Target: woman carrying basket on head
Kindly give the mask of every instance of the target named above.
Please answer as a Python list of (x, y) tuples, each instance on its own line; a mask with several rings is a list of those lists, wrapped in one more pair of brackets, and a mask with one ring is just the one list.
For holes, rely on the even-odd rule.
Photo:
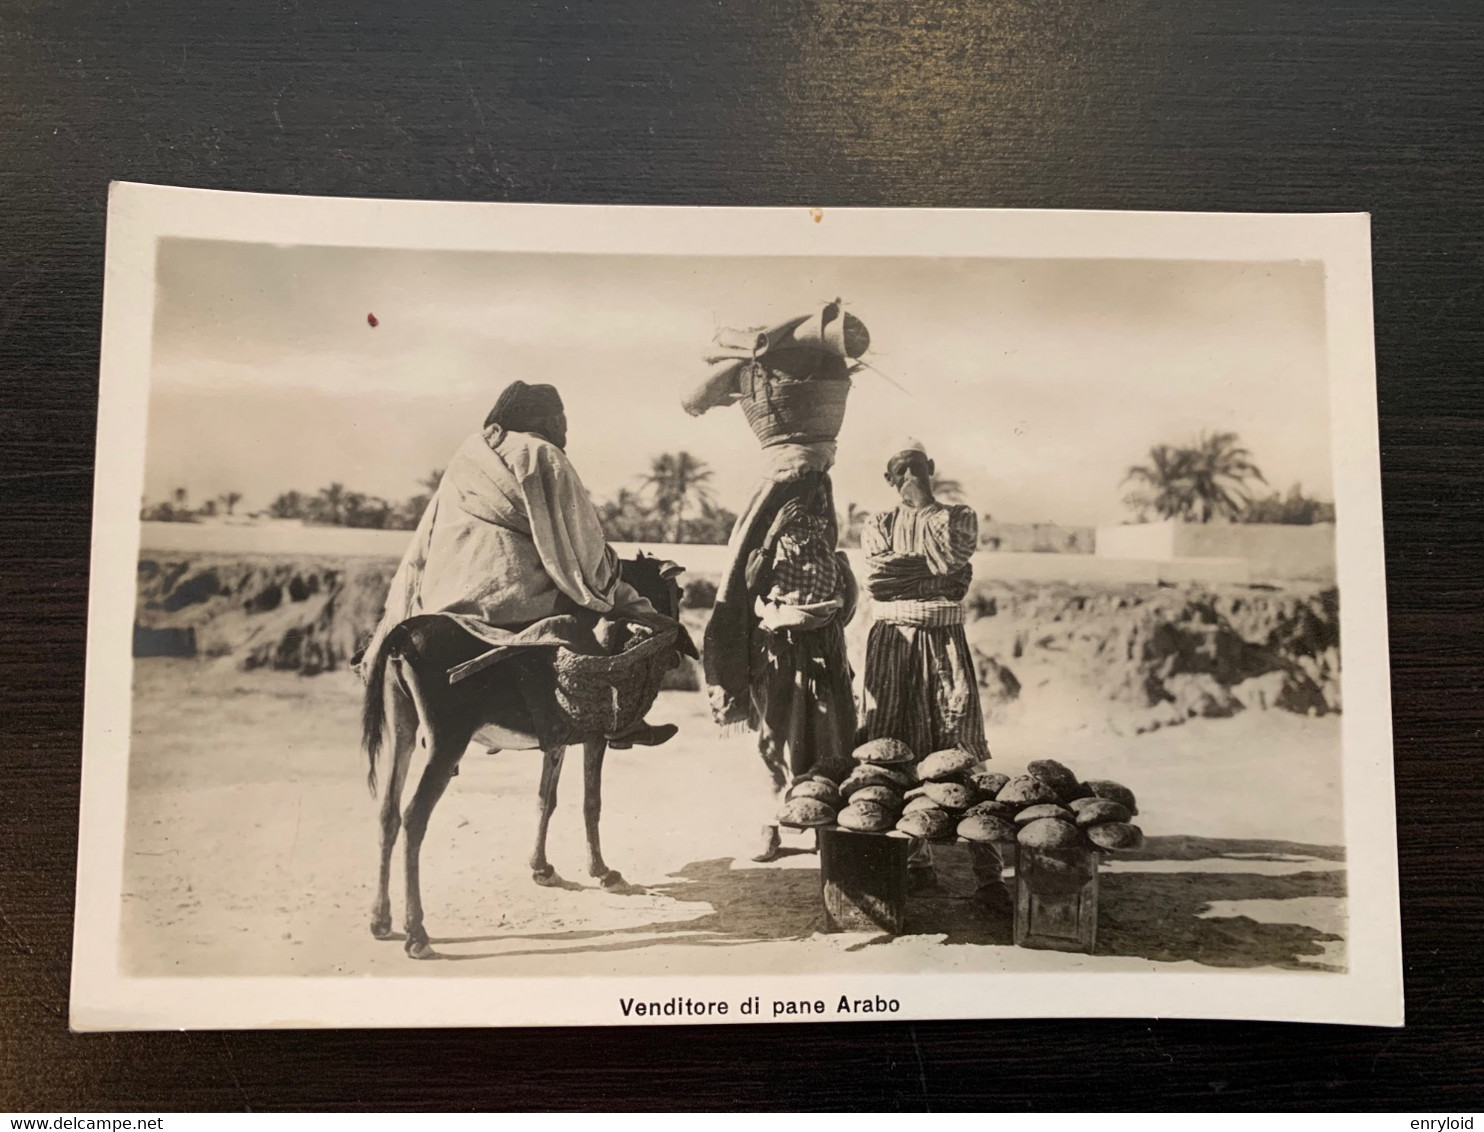
[[(856, 725), (855, 708), (842, 630), (854, 608), (854, 584), (847, 561), (836, 550), (836, 523), (830, 475), (855, 361), (870, 344), (865, 326), (836, 302), (767, 330), (721, 333), (713, 371), (683, 401), (687, 411), (697, 416), (715, 407), (739, 403), (763, 449), (766, 473), (731, 533), (728, 562), (705, 636), (705, 671), (714, 719), (724, 727), (747, 727), (759, 732), (759, 749), (776, 795), (795, 778), (813, 772), (839, 778), (847, 768)], [(762, 845), (754, 860), (768, 861), (779, 855), (779, 829), (771, 819), (763, 828)]]

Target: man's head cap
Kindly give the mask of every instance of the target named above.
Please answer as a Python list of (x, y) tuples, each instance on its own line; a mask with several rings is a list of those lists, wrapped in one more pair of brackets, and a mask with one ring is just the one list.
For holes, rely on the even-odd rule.
[(527, 431), (544, 420), (564, 411), (564, 405), (556, 388), (549, 384), (529, 384), (517, 379), (503, 390), (486, 418), (485, 428), (495, 424), (512, 431)]
[(895, 457), (908, 453), (918, 453), (926, 457), (927, 453), (925, 445), (917, 437), (902, 437), (894, 443), (888, 450), (885, 461), (889, 464)]

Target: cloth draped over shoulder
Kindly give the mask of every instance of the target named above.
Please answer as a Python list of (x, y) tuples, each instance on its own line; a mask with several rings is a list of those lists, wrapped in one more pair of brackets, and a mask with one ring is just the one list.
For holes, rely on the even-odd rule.
[[(829, 473), (836, 456), (835, 430), (843, 413), (843, 396), (836, 399), (834, 419), (822, 416), (805, 428), (773, 430), (763, 434), (764, 475), (733, 528), (717, 599), (705, 633), (704, 666), (713, 717), (721, 726), (759, 725), (752, 705), (751, 661), (760, 632), (819, 629), (841, 619), (841, 603), (833, 600), (785, 608), (778, 603), (760, 603), (749, 585), (748, 566), (755, 551), (762, 547), (781, 509), (792, 500), (811, 499), (833, 519), (833, 496)], [(859, 357), (869, 347), (870, 337), (862, 321), (835, 301), (769, 328), (719, 333), (714, 354), (706, 360), (714, 367), (682, 399), (683, 408), (694, 416), (744, 400), (743, 370), (758, 363), (779, 367), (788, 382), (807, 383), (817, 377), (848, 384), (849, 360)], [(848, 564), (838, 563), (848, 580)]]
[(621, 578), (618, 558), (604, 537), (597, 513), (571, 462), (559, 447), (537, 436), (492, 425), (468, 438), (454, 455), (391, 582), (383, 617), (364, 654), (365, 672), (392, 628), (412, 615), (443, 614), (492, 646), (568, 645), (583, 651), (599, 651), (591, 633), (598, 614), (653, 614), (653, 607)]
[(747, 724), (751, 713), (751, 657), (753, 650), (753, 634), (760, 631), (747, 569), (752, 552), (762, 546), (783, 505), (816, 493), (833, 507), (832, 487), (827, 471), (804, 466), (792, 478), (766, 479), (759, 484), (736, 523), (728, 547), (727, 562), (710, 619), (705, 630), (704, 665), (713, 717), (720, 726)]

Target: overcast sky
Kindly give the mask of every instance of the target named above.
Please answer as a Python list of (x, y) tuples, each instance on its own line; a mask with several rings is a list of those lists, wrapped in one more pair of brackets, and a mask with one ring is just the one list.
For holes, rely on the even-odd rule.
[(592, 494), (601, 499), (635, 482), (652, 455), (685, 448), (712, 463), (720, 501), (737, 510), (759, 472), (759, 449), (738, 407), (691, 419), (680, 409), (680, 395), (707, 371), (701, 359), (719, 327), (769, 324), (840, 296), (872, 332), (868, 359), (907, 391), (865, 370), (852, 391), (835, 474), (837, 502), (876, 507), (892, 502), (880, 475), (886, 449), (897, 434), (918, 435), (979, 510), (1007, 520), (1092, 524), (1123, 521), (1121, 478), (1157, 442), (1191, 442), (1204, 429), (1237, 431), (1276, 489), (1300, 480), (1310, 493), (1332, 499), (1321, 269), (1318, 265), (1081, 261), (631, 257), (389, 251), (165, 240), (160, 249), (146, 493), (152, 501), (186, 486), (194, 503), (234, 489), (255, 509), (286, 489), (315, 490), (332, 481), (399, 501), (478, 427), (500, 389), (513, 379), (557, 384), (569, 407), (571, 456)]

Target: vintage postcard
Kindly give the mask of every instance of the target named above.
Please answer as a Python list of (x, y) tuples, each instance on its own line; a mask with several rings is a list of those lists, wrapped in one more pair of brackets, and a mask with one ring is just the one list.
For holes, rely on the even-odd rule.
[(1403, 1015), (1368, 225), (1366, 216), (534, 206), (275, 197), (117, 184), (110, 194), (71, 1023), (79, 1029), (716, 1023), (1051, 1016), (1170, 1016), (1400, 1025)]

